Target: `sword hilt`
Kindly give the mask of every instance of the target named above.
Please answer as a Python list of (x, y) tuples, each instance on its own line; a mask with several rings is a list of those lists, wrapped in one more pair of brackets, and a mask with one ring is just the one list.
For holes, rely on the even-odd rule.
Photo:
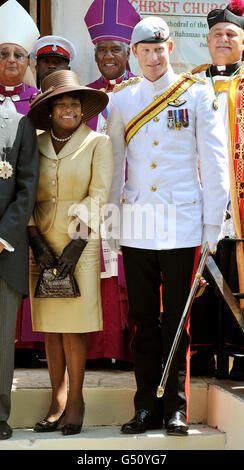
[(164, 394), (165, 390), (165, 388), (161, 386), (158, 386), (156, 395), (157, 395), (158, 398), (162, 398)]

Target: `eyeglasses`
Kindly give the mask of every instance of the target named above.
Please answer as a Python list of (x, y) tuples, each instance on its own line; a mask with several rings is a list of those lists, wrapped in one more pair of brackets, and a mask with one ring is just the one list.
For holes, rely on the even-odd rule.
[(27, 58), (27, 56), (26, 55), (21, 53), (22, 52), (9, 52), (1, 50), (0, 51), (0, 62), (3, 61), (10, 60), (8, 59), (12, 58), (16, 61), (20, 63), (23, 63)]

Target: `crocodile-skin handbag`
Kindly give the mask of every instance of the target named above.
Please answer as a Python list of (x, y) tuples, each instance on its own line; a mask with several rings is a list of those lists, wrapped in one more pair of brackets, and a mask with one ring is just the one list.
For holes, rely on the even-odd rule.
[(39, 277), (36, 287), (34, 297), (39, 298), (69, 298), (78, 297), (81, 295), (76, 280), (72, 274), (68, 274), (63, 278), (58, 277), (58, 269), (54, 267), (44, 268)]

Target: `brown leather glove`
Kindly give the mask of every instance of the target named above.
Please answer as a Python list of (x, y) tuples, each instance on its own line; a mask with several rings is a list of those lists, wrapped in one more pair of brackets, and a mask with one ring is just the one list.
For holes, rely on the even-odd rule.
[(55, 262), (55, 256), (53, 252), (49, 246), (46, 243), (43, 237), (37, 228), (33, 226), (29, 226), (31, 227), (28, 227), (29, 241), (36, 263), (43, 269), (44, 268), (48, 268), (52, 266)]

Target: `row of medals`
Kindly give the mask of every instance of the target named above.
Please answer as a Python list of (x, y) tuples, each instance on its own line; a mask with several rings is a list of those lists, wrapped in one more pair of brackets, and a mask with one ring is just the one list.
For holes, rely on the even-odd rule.
[[(186, 109), (178, 109), (176, 110), (168, 110), (167, 119), (168, 123), (167, 124), (169, 129), (172, 129), (181, 130), (183, 126), (183, 128), (187, 128), (189, 125), (188, 110)], [(105, 121), (103, 127), (99, 131), (103, 133), (107, 133), (107, 121)]]
[(187, 128), (189, 125), (188, 109), (176, 109), (172, 110), (168, 110), (167, 115), (167, 119), (168, 123), (167, 124), (169, 129), (172, 129), (181, 130), (183, 126), (183, 128)]

